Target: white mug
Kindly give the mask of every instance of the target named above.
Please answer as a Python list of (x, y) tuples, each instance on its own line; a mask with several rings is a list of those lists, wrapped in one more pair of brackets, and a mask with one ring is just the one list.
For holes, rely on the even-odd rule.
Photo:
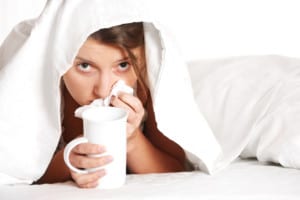
[[(64, 154), (64, 160), (67, 166), (72, 170), (78, 173), (88, 173), (100, 169), (104, 168), (106, 172), (106, 175), (100, 179), (98, 187), (99, 188), (107, 189), (120, 187), (125, 183), (126, 175), (126, 127), (128, 114), (126, 110), (120, 108), (112, 107), (91, 107), (83, 111), (81, 115), (83, 120), (83, 128), (84, 136), (73, 140), (65, 147)], [(71, 152), (73, 148), (79, 144), (88, 142), (96, 144), (100, 144), (105, 146), (106, 150), (105, 154), (95, 155), (97, 156), (110, 155), (114, 158), (112, 162), (102, 167), (97, 168), (85, 169), (79, 169), (73, 166), (70, 162), (69, 157)]]

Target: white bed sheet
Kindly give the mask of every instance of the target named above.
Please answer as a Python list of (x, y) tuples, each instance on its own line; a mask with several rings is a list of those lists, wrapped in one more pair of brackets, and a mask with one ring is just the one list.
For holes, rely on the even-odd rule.
[(61, 199), (68, 200), (76, 200), (83, 199), (87, 200), (100, 199), (173, 199), (179, 199), (224, 200), (228, 199), (233, 200), (249, 199), (262, 200), (270, 199), (275, 200), (283, 199), (294, 200), (300, 200), (300, 170), (285, 168), (275, 165), (259, 163), (255, 160), (237, 160), (228, 167), (222, 171), (212, 176), (199, 171), (178, 173), (151, 174), (145, 175), (128, 175), (125, 185), (121, 188), (108, 190), (90, 189), (79, 189), (71, 182), (55, 184), (32, 185), (0, 186), (0, 200), (31, 200), (35, 199), (44, 200), (57, 200)]

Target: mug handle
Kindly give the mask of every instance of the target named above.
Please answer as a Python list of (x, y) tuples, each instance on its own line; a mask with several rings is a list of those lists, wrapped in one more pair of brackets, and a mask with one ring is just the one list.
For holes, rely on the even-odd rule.
[(74, 147), (82, 143), (87, 143), (88, 141), (88, 139), (84, 137), (78, 137), (80, 138), (76, 138), (67, 144), (64, 150), (64, 155), (63, 155), (65, 163), (68, 167), (68, 168), (77, 173), (83, 174), (87, 174), (88, 172), (88, 171), (83, 169), (79, 169), (73, 166), (70, 162), (69, 157), (71, 152)]

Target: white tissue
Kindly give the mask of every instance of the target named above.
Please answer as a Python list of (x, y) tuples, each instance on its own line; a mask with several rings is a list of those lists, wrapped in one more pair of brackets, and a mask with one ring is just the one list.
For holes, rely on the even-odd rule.
[(89, 108), (94, 107), (105, 106), (109, 106), (111, 99), (112, 96), (118, 96), (119, 92), (125, 92), (123, 93), (133, 94), (134, 92), (133, 88), (125, 84), (126, 83), (122, 80), (119, 80), (113, 85), (110, 93), (106, 98), (102, 99), (95, 99), (91, 104), (82, 106), (76, 109), (75, 112), (75, 116), (81, 118), (82, 116), (83, 111), (84, 111)]
[(104, 106), (109, 106), (111, 99), (112, 96), (118, 96), (119, 91), (120, 92), (124, 92), (129, 94), (133, 94), (134, 91), (133, 88), (132, 88), (125, 84), (126, 83), (122, 80), (117, 81), (113, 86), (110, 94), (110, 95), (103, 100)]

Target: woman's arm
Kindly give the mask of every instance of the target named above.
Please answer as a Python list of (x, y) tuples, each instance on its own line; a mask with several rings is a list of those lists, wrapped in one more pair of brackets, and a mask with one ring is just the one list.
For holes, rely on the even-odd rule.
[(127, 165), (131, 173), (145, 173), (166, 172), (185, 171), (185, 154), (182, 148), (177, 144), (166, 137), (157, 129), (153, 108), (151, 98), (149, 97), (146, 108), (148, 115), (144, 125), (144, 135), (139, 128), (134, 134), (134, 136), (128, 140)]
[[(127, 164), (128, 168), (131, 173), (152, 173), (169, 172), (184, 171), (184, 163), (179, 160), (168, 152), (164, 151), (164, 149), (159, 147), (154, 144), (140, 132), (136, 134), (135, 138), (130, 141), (128, 145), (130, 149), (127, 153)], [(170, 144), (165, 144), (167, 149)]]

